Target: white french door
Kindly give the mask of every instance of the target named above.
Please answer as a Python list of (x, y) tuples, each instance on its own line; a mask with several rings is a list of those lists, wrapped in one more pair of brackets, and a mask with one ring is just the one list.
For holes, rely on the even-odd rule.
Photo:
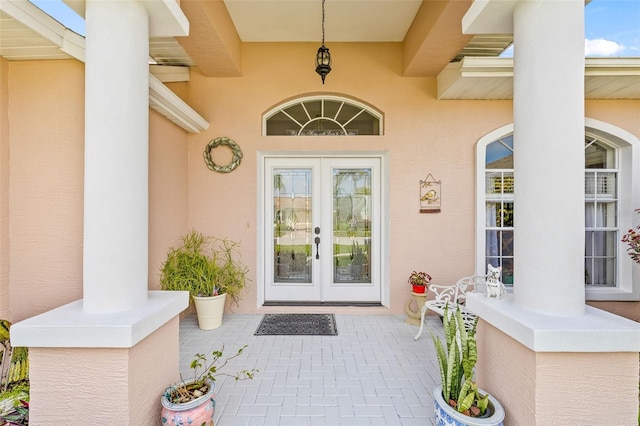
[(265, 185), (264, 212), (265, 244), (264, 248), (265, 284), (265, 302), (346, 302), (380, 302), (381, 298), (381, 231), (381, 160), (377, 157), (356, 158), (346, 157), (270, 157), (265, 159), (264, 178)]

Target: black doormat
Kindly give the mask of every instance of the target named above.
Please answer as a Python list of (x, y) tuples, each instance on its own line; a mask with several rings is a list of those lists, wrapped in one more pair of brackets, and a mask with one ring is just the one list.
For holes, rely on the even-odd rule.
[(254, 334), (257, 335), (337, 335), (337, 331), (334, 314), (265, 314), (259, 326)]

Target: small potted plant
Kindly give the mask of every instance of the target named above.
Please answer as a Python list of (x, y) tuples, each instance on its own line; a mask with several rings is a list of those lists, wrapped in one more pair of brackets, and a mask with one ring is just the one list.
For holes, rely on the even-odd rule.
[[(627, 251), (632, 260), (640, 265), (640, 225), (635, 229), (629, 229), (628, 233), (622, 236), (622, 242), (627, 243), (628, 245)], [(640, 208), (635, 211), (640, 214)]]
[(410, 275), (408, 279), (408, 283), (412, 286), (412, 291), (415, 293), (426, 293), (429, 284), (432, 279), (430, 275), (425, 272), (419, 272), (413, 271)]
[(436, 418), (436, 423), (459, 426), (464, 425), (470, 426), (483, 425), (502, 426), (505, 414), (504, 410), (499, 402), (489, 394), (478, 388), (473, 380), (474, 374), (474, 369), (477, 359), (477, 347), (475, 335), (477, 319), (470, 330), (466, 329), (459, 306), (454, 312), (450, 312), (447, 304), (443, 316), (443, 324), (446, 341), (444, 346), (439, 338), (431, 333), (432, 338), (436, 351), (441, 375), (442, 385), (436, 387), (433, 392)]
[(176, 426), (189, 424), (198, 425), (214, 425), (213, 418), (215, 411), (215, 381), (217, 376), (227, 376), (239, 380), (253, 379), (254, 375), (260, 371), (255, 369), (249, 370), (242, 370), (234, 374), (225, 373), (220, 371), (233, 359), (241, 355), (247, 344), (230, 357), (224, 358), (224, 345), (220, 351), (213, 351), (210, 359), (203, 354), (196, 354), (190, 365), (193, 375), (188, 381), (181, 378), (180, 382), (166, 388), (161, 398), (162, 409), (161, 416), (162, 425)]
[(171, 290), (188, 291), (195, 304), (199, 327), (204, 330), (215, 329), (221, 325), (226, 300), (228, 296), (231, 306), (237, 306), (240, 297), (246, 287), (248, 269), (242, 262), (237, 259), (238, 243), (227, 239), (222, 239), (206, 236), (199, 232), (192, 230), (182, 238), (182, 246), (170, 249), (166, 260), (161, 267), (160, 285), (163, 290)]

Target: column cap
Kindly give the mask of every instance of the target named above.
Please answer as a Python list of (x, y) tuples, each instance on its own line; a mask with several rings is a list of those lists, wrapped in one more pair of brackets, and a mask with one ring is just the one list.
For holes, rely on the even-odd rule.
[[(153, 37), (164, 37), (185, 36), (189, 36), (189, 21), (182, 11), (177, 0), (160, 0), (146, 1), (142, 0), (141, 2), (145, 8), (149, 17), (149, 35)], [(80, 16), (86, 19), (86, 0), (65, 0), (65, 3)]]
[(467, 293), (467, 307), (482, 319), (530, 349), (537, 352), (598, 352), (602, 353), (619, 352), (640, 352), (640, 323), (616, 315), (590, 306), (585, 306), (584, 315), (564, 317), (544, 314), (525, 309), (515, 304), (512, 294), (507, 294), (501, 299), (488, 298), (483, 294), (475, 294)]
[(189, 306), (189, 292), (169, 291), (149, 291), (147, 301), (133, 309), (119, 312), (95, 314), (84, 313), (82, 306), (82, 299), (14, 324), (10, 327), (10, 337), (12, 346), (17, 347), (104, 348), (131, 348), (158, 329)]

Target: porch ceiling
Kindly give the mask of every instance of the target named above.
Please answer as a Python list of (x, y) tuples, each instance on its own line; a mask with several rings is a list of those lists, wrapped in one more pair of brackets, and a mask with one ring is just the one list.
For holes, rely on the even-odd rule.
[[(326, 0), (325, 42), (398, 42), (404, 45), (403, 74), (407, 76), (438, 76), (439, 99), (509, 99), (512, 95), (512, 72), (511, 61), (496, 58), (512, 41), (511, 35), (462, 35), (461, 20), (472, 0), (354, 0), (348, 1)], [(241, 76), (240, 50), (243, 42), (321, 42), (321, 1), (306, 0), (181, 0), (181, 6), (190, 23), (190, 36), (150, 38), (150, 61), (165, 66), (197, 67), (206, 76)], [(3, 0), (0, 4), (0, 55), (8, 60), (79, 59), (84, 55), (84, 38), (65, 27), (25, 0)], [(638, 77), (640, 69), (637, 59), (592, 59), (586, 70), (586, 99), (639, 99)], [(83, 16), (85, 0), (64, 0)], [(476, 57), (493, 57), (490, 62), (476, 62)], [(152, 71), (162, 82), (163, 76)]]
[[(404, 74), (410, 76), (436, 76), (450, 61), (472, 53), (477, 56), (496, 56), (511, 43), (511, 36), (480, 36), (462, 35), (461, 20), (472, 0), (325, 0), (325, 40), (327, 44), (334, 42), (396, 42), (405, 44)], [(321, 21), (322, 13), (320, 0), (182, 0), (180, 4), (190, 23), (190, 35), (185, 37), (150, 38), (150, 59), (159, 65), (196, 66), (205, 76), (241, 76), (240, 57), (240, 43), (257, 42), (320, 42), (322, 37)], [(3, 0), (0, 9), (0, 54), (9, 60), (52, 59), (68, 58), (51, 37), (51, 33), (56, 33), (58, 42), (64, 40), (65, 33), (75, 34), (25, 0)], [(80, 15), (84, 16), (85, 0), (63, 0)]]

